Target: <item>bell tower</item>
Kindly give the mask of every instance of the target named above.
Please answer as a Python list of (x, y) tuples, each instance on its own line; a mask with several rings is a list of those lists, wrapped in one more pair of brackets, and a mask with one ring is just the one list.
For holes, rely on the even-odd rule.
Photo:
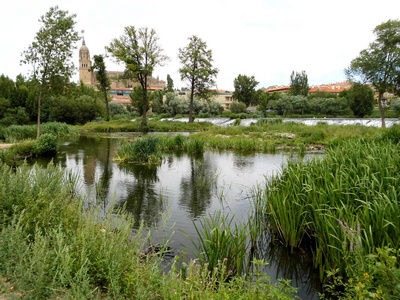
[(91, 86), (93, 83), (93, 72), (90, 72), (89, 69), (91, 67), (91, 63), (89, 50), (87, 46), (86, 45), (84, 37), (83, 40), (82, 45), (79, 51), (79, 81), (85, 83), (83, 84)]

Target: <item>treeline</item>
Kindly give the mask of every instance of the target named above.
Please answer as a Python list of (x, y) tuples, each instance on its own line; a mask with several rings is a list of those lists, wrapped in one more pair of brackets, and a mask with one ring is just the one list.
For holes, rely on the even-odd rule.
[[(46, 93), (43, 98), (41, 112), (41, 120), (44, 122), (56, 121), (71, 124), (83, 124), (94, 119), (103, 117), (105, 112), (105, 107), (102, 101), (101, 94), (92, 88), (82, 85), (78, 85), (74, 83), (65, 84), (63, 83), (58, 85), (54, 83), (51, 88)], [(4, 75), (0, 75), (0, 125), (6, 126), (13, 125), (21, 125), (34, 123), (37, 118), (37, 102), (40, 86), (38, 82), (34, 80), (26, 80), (22, 75), (18, 75), (15, 82), (11, 79)]]

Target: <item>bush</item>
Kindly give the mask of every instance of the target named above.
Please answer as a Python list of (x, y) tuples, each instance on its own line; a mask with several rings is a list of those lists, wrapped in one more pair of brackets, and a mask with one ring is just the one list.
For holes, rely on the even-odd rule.
[(400, 99), (398, 98), (393, 98), (390, 102), (390, 108), (395, 112), (398, 117), (400, 116)]
[(232, 104), (231, 102), (230, 108), (229, 106), (231, 112), (235, 114), (244, 113), (246, 113), (247, 109), (246, 104), (245, 104), (241, 102), (233, 102)]
[(47, 134), (43, 134), (34, 142), (34, 146), (33, 151), (35, 155), (47, 154), (56, 152), (58, 148), (58, 141), (57, 136), (54, 135), (49, 133), (45, 133)]

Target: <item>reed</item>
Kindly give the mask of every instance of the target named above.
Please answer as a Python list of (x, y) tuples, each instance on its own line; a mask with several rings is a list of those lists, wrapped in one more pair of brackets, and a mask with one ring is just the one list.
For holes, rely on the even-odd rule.
[(162, 162), (162, 156), (158, 148), (159, 138), (155, 137), (143, 137), (130, 142), (123, 141), (120, 145), (117, 151), (117, 156), (115, 160), (121, 163), (145, 163), (156, 164)]
[(398, 205), (399, 195), (398, 187), (400, 179), (400, 153), (397, 145), (390, 141), (382, 141), (371, 139), (358, 139), (354, 140), (345, 140), (328, 150), (324, 158), (298, 163), (290, 162), (279, 177), (277, 176), (267, 183), (264, 196), (266, 216), (269, 228), (276, 237), (286, 245), (293, 248), (301, 246), (305, 236), (307, 241), (311, 240), (314, 246), (314, 263), (321, 268), (321, 276), (324, 269), (338, 266), (343, 272), (353, 254), (356, 243), (362, 254), (372, 253), (377, 247), (389, 246), (396, 248), (400, 247), (400, 242), (397, 237), (400, 233), (400, 209)]
[[(3, 139), (7, 142), (12, 142), (10, 143), (16, 142), (27, 139), (35, 139), (37, 132), (37, 125), (13, 125), (8, 127), (2, 128), (1, 133), (0, 139)], [(78, 131), (64, 123), (52, 122), (47, 123), (43, 123), (41, 127), (41, 134), (51, 134), (58, 137), (69, 135), (73, 135), (78, 134)]]
[(223, 262), (232, 275), (242, 275), (244, 271), (244, 265), (247, 249), (247, 230), (246, 226), (237, 225), (233, 221), (235, 217), (223, 216), (220, 211), (218, 211), (208, 217), (202, 217), (199, 228), (194, 222), (194, 225), (200, 241), (200, 246), (193, 239), (183, 232), (193, 245), (196, 250), (193, 254), (197, 257), (202, 264), (208, 264), (208, 269), (212, 271), (222, 262)]
[[(0, 223), (0, 273), (2, 280), (1, 291), (4, 298), (10, 299), (23, 297), (30, 299), (181, 299), (191, 297), (195, 299), (227, 299), (243, 297), (249, 299), (255, 295), (265, 299), (293, 299), (295, 291), (288, 282), (271, 283), (268, 277), (257, 274), (260, 281), (252, 282), (251, 277), (233, 276), (229, 282), (223, 282), (222, 271), (231, 276), (229, 270), (224, 264), (225, 260), (219, 262), (211, 273), (206, 265), (199, 267), (194, 263), (190, 263), (183, 276), (183, 269), (172, 268), (168, 274), (162, 273), (161, 257), (154, 253), (145, 253), (144, 250), (151, 240), (152, 233), (144, 230), (143, 224), (133, 231), (134, 219), (123, 210), (112, 210), (100, 213), (99, 206), (84, 211), (82, 200), (76, 192), (77, 178), (71, 174), (65, 174), (64, 170), (51, 164), (43, 169), (36, 166), (31, 168), (25, 164), (15, 169), (0, 163), (0, 208), (2, 212)], [(222, 230), (212, 234), (225, 244), (229, 242)], [(228, 218), (224, 222), (234, 229)], [(228, 235), (240, 232), (232, 230)]]

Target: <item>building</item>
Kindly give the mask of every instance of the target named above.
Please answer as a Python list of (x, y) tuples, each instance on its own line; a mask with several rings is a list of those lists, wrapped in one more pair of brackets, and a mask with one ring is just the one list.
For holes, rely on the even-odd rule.
[[(134, 87), (141, 85), (139, 82), (125, 79), (123, 79), (124, 71), (107, 71), (109, 77), (111, 82), (111, 87), (110, 94), (112, 102), (120, 103), (126, 105), (130, 104), (130, 98), (129, 96), (132, 91)], [(98, 83), (94, 72), (89, 71), (92, 65), (90, 56), (90, 52), (87, 46), (86, 47), (85, 39), (83, 39), (81, 47), (79, 51), (79, 81), (84, 84), (91, 87), (96, 88)], [(158, 78), (149, 77), (148, 80), (149, 85), (148, 90), (152, 91), (156, 90), (160, 90), (164, 89), (166, 85), (165, 81), (161, 80)]]
[[(343, 82), (331, 84), (322, 85), (318, 86), (311, 86), (309, 90), (309, 94), (311, 94), (319, 92), (327, 92), (339, 95), (338, 94), (343, 91), (351, 88), (351, 84), (348, 80), (347, 82)], [(267, 88), (261, 88), (266, 92), (270, 93), (279, 92), (286, 92), (290, 91), (290, 85), (286, 86), (271, 86)]]

